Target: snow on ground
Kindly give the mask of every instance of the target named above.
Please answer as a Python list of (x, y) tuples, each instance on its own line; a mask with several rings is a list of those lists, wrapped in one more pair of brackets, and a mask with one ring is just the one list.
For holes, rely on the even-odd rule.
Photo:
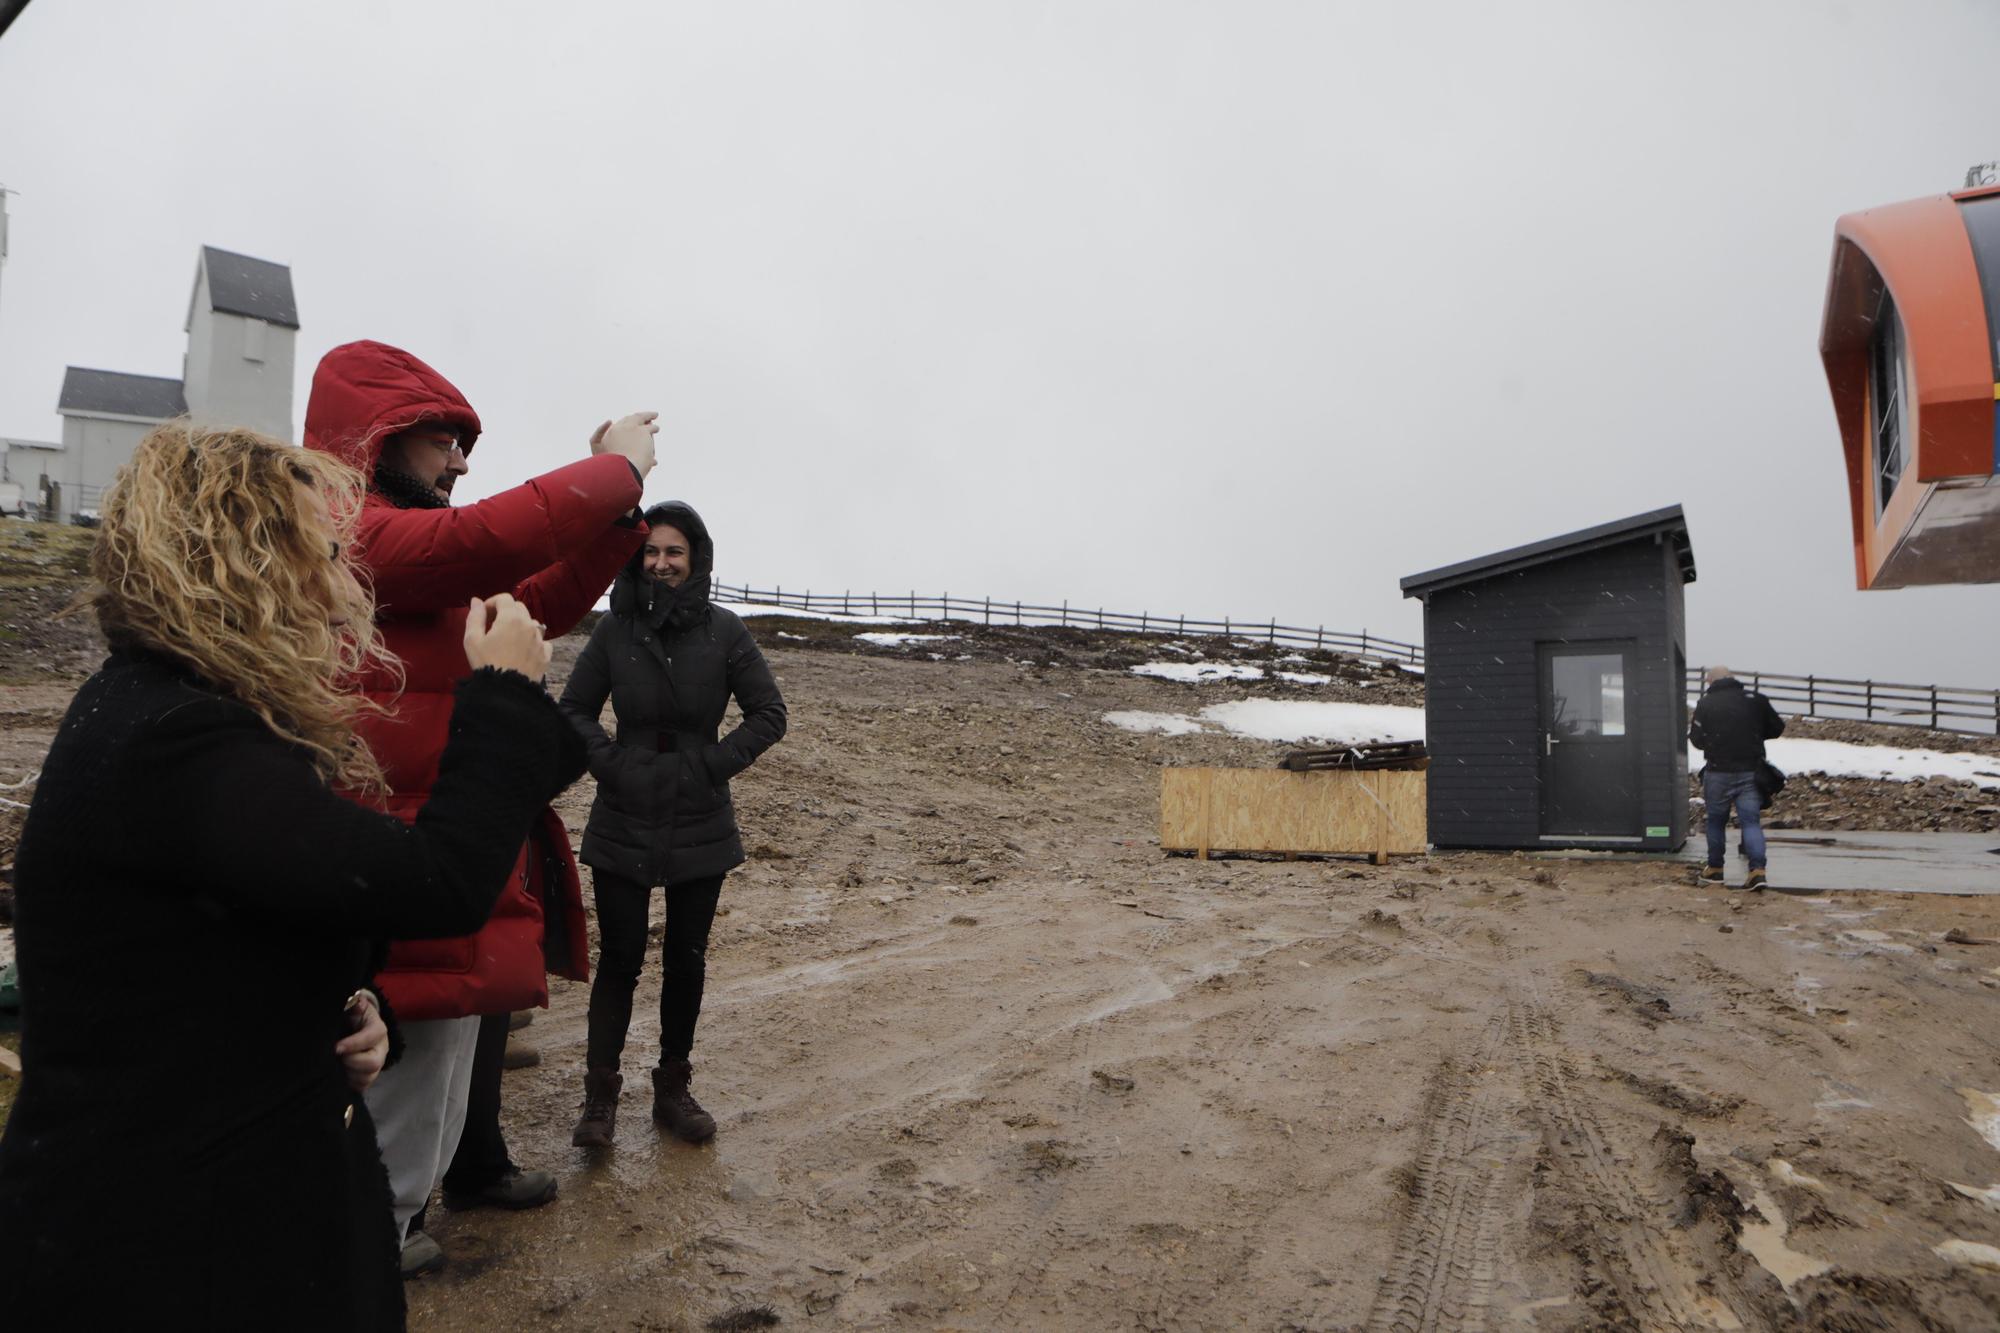
[(1234, 663), (1154, 662), (1130, 667), (1133, 674), (1186, 683), (1204, 683), (1222, 680), (1263, 680), (1264, 672), (1258, 667)]
[[(1105, 722), (1128, 730), (1176, 735), (1216, 729), (1252, 739), (1286, 743), (1311, 741), (1340, 744), (1424, 738), (1424, 712), (1421, 708), (1332, 702), (1248, 699), (1210, 705), (1195, 715), (1130, 711), (1105, 714)], [(2000, 758), (1973, 753), (1862, 745), (1831, 741), (1780, 738), (1766, 743), (1769, 760), (1789, 774), (1810, 773), (1903, 781), (1938, 777), (2000, 789)], [(1698, 771), (1704, 761), (1700, 751), (1689, 747), (1689, 770)]]
[(906, 647), (913, 644), (953, 641), (959, 639), (959, 635), (939, 635), (895, 632), (879, 632), (854, 635), (856, 640), (887, 648)]
[(1213, 705), (1201, 710), (1200, 718), (1238, 735), (1261, 740), (1284, 742), (1312, 740), (1335, 744), (1418, 739), (1424, 738), (1425, 710), (1412, 707), (1328, 702), (1248, 699)]
[[(1780, 738), (1766, 743), (1768, 760), (1788, 774), (1814, 772), (1830, 775), (1896, 780), (1936, 777), (1974, 782), (1984, 788), (2000, 788), (2000, 759), (1980, 754), (1851, 744), (1831, 741)], [(1701, 762), (1700, 751), (1690, 748), (1690, 772), (1699, 770)]]
[(1174, 735), (1196, 734), (1205, 730), (1200, 722), (1182, 715), (1127, 710), (1110, 712), (1103, 715), (1103, 720), (1111, 725), (1128, 731)]

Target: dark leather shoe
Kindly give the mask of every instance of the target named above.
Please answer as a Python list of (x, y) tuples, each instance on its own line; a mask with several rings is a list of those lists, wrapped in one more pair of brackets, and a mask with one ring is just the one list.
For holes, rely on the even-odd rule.
[(690, 1092), (691, 1064), (687, 1061), (665, 1062), (653, 1071), (655, 1098), (652, 1114), (654, 1121), (682, 1140), (693, 1143), (704, 1142), (713, 1137), (717, 1127), (714, 1118), (701, 1107)]
[(444, 1199), (446, 1206), (455, 1212), (481, 1207), (495, 1207), (516, 1210), (538, 1207), (555, 1200), (558, 1182), (551, 1172), (537, 1170), (525, 1170), (515, 1167), (491, 1183), (476, 1190), (458, 1191), (447, 1188)]
[(622, 1077), (616, 1070), (592, 1068), (586, 1074), (583, 1112), (573, 1131), (572, 1144), (579, 1147), (602, 1148), (611, 1146), (614, 1139), (617, 1104), (622, 1088)]

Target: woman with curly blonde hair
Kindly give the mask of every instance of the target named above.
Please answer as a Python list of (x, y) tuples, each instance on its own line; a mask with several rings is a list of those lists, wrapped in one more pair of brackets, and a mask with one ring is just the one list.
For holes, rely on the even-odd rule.
[[(461, 936), (485, 921), (532, 818), (583, 769), (583, 746), (539, 685), (550, 655), (539, 628), (510, 596), (471, 603), (464, 644), (474, 672), (460, 684), (432, 798), (411, 826), (334, 792), (381, 789), (382, 774), (352, 728), (364, 705), (339, 684), (361, 668), (389, 665), (346, 545), (363, 481), (340, 461), (247, 432), (170, 422), (146, 436), (105, 499), (89, 597), (113, 651), (74, 699), (49, 752), (24, 831), (15, 869), (24, 1082), (0, 1148), (0, 1290), (23, 1327), (164, 1323), (215, 1328), (401, 1329), (404, 1308), (387, 1184), (362, 1093), (390, 1056), (389, 1024), (368, 984), (383, 939)], [(276, 1184), (289, 1207), (263, 1207)], [(239, 1225), (254, 1200), (259, 1224)]]

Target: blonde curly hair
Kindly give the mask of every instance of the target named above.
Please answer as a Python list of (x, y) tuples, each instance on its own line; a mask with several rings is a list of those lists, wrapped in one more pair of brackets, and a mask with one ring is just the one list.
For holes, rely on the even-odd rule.
[[(102, 501), (100, 529), (90, 558), (94, 585), (84, 596), (112, 644), (142, 647), (173, 657), (256, 712), (277, 735), (304, 748), (329, 785), (377, 795), (387, 788), (379, 763), (353, 729), (358, 716), (380, 708), (344, 685), (363, 669), (401, 670), (375, 630), (373, 597), (351, 559), (351, 542), (366, 486), (361, 474), (331, 455), (295, 447), (245, 429), (203, 427), (182, 419), (159, 425), (142, 440)], [(330, 525), (316, 520), (305, 486), (324, 500)]]

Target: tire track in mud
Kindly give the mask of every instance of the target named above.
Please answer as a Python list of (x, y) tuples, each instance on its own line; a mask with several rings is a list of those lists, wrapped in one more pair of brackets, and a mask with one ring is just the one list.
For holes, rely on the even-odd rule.
[(1524, 1098), (1505, 1057), (1511, 1029), (1505, 1014), (1493, 1019), (1469, 1056), (1447, 1058), (1435, 1073), (1424, 1111), (1424, 1141), (1410, 1175), (1411, 1209), (1400, 1231), (1365, 1327), (1368, 1333), (1459, 1333), (1486, 1328), (1498, 1265), (1502, 1222), (1508, 1206), (1502, 1179), (1532, 1152), (1531, 1136), (1520, 1127)]
[(1727, 1273), (1705, 1264), (1677, 1223), (1680, 1202), (1650, 1185), (1651, 1170), (1620, 1157), (1547, 1008), (1531, 993), (1515, 993), (1468, 1050), (1448, 1056), (1439, 1067), (1424, 1105), (1421, 1140), (1407, 1178), (1411, 1201), (1364, 1326), (1368, 1333), (1470, 1333), (1490, 1327), (1509, 1214), (1538, 1155), (1551, 1171), (1546, 1184), (1582, 1226), (1578, 1255), (1605, 1283), (1596, 1303), (1611, 1301), (1623, 1327), (1691, 1333), (1741, 1329), (1745, 1324), (1726, 1295), (1734, 1286)]
[(1510, 1033), (1530, 1095), (1530, 1112), (1541, 1127), (1551, 1164), (1589, 1234), (1589, 1254), (1580, 1256), (1600, 1270), (1627, 1317), (1639, 1328), (1683, 1331), (1740, 1329), (1744, 1324), (1727, 1301), (1704, 1290), (1726, 1276), (1704, 1267), (1677, 1237), (1674, 1201), (1647, 1187), (1630, 1165), (1620, 1160), (1564, 1044), (1557, 1021), (1534, 994), (1522, 994), (1510, 1006)]

